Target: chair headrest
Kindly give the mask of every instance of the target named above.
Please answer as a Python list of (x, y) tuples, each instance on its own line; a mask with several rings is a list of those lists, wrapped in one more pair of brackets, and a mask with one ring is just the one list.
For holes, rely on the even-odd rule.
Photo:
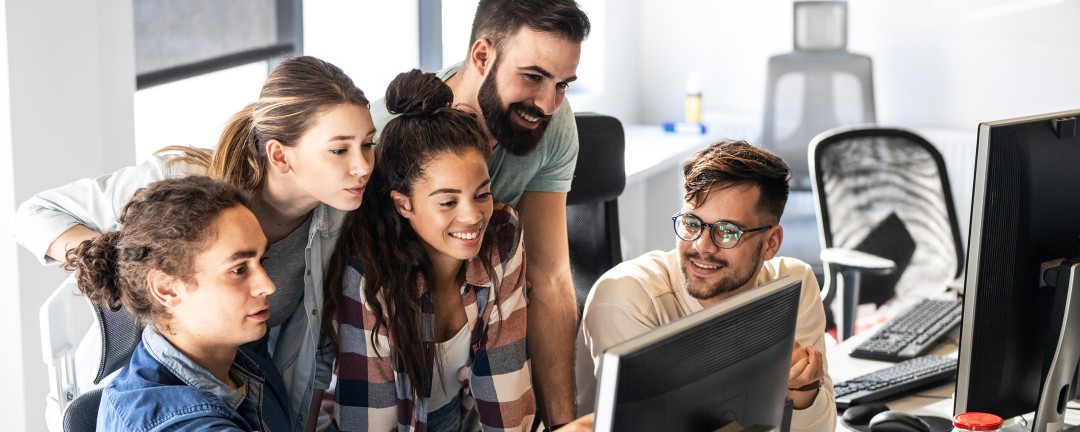
[(572, 204), (614, 200), (624, 191), (626, 181), (624, 156), (625, 148), (625, 136), (622, 124), (614, 117), (593, 113), (584, 112), (575, 114), (580, 146), (571, 190), (567, 196), (567, 205)]

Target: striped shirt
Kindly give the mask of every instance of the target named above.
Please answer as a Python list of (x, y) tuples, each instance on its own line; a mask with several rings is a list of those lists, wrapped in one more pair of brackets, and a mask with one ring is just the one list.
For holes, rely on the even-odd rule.
[[(476, 410), (484, 431), (523, 431), (531, 427), (536, 408), (526, 340), (525, 262), (520, 225), (515, 212), (509, 207), (494, 210), (487, 229), (493, 231), (494, 245), (491, 259), (499, 285), (494, 287), (478, 258), (467, 261), (462, 299), (469, 322), (477, 323), (470, 333), (470, 382), (462, 390), (463, 417), (469, 410)], [(341, 349), (335, 368), (338, 378), (335, 396), (335, 419), (340, 430), (401, 431), (426, 431), (429, 411), (427, 396), (413, 401), (412, 386), (402, 366), (393, 357), (385, 326), (380, 328), (373, 346), (371, 336), (376, 318), (361, 287), (364, 282), (358, 262), (354, 261), (346, 271), (343, 282), (343, 296), (338, 318)], [(418, 281), (421, 294), (422, 337), (428, 342), (433, 342), (435, 305), (422, 280)]]

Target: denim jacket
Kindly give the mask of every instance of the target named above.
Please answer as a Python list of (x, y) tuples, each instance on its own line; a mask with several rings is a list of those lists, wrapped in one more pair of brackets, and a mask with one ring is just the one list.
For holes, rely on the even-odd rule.
[(283, 384), (273, 365), (268, 361), (244, 348), (239, 349), (229, 372), (242, 379), (247, 397), (230, 387), (179, 351), (160, 334), (153, 325), (144, 328), (141, 342), (136, 348), (127, 366), (103, 389), (97, 423), (97, 431), (165, 431), (232, 430), (273, 432), (290, 430), (291, 424), (288, 411), (284, 409), (287, 399)]
[[(142, 163), (93, 179), (84, 179), (37, 194), (21, 204), (14, 216), (12, 226), (16, 241), (30, 251), (43, 264), (56, 263), (45, 255), (49, 245), (68, 229), (76, 225), (83, 225), (95, 231), (104, 232), (119, 230), (119, 212), (138, 189), (158, 180), (205, 174), (205, 168), (185, 162), (168, 163), (178, 152), (153, 155)], [(328, 343), (320, 344), (323, 306), (323, 289), (324, 273), (337, 241), (345, 213), (321, 203), (314, 209), (305, 252), (306, 263), (304, 297), (297, 309), (284, 323), (272, 355), (273, 362), (281, 373), (289, 397), (294, 430), (302, 432), (314, 389), (326, 389), (330, 385), (333, 350)]]

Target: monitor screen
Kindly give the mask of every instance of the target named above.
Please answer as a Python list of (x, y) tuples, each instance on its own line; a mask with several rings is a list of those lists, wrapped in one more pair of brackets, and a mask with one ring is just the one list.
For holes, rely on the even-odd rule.
[[(1075, 323), (1080, 317), (1068, 310), (1068, 283), (1046, 284), (1043, 272), (1065, 259), (1080, 257), (1080, 135), (1077, 124), (1078, 110), (980, 124), (973, 194), (955, 406), (955, 412), (983, 411), (1009, 418), (1037, 411), (1042, 396), (1052, 405), (1063, 406), (1075, 377), (1079, 337), (1060, 339), (1065, 322)], [(1054, 416), (1035, 416), (1032, 427), (1041, 431), (1046, 421), (1055, 422)], [(1078, 300), (1072, 291), (1073, 311)]]
[(604, 352), (601, 362), (596, 410), (595, 431), (716, 430), (734, 421), (743, 427), (762, 426), (781, 428), (784, 422), (787, 381), (793, 347), (801, 284), (800, 279), (785, 277), (753, 289), (619, 344)]

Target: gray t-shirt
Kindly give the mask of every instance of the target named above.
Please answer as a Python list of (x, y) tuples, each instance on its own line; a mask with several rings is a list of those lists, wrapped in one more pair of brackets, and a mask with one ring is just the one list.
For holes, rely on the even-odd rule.
[[(496, 145), (489, 166), (489, 174), (492, 179), (492, 192), (496, 201), (516, 206), (524, 191), (551, 192), (569, 192), (573, 177), (579, 146), (578, 135), (574, 115), (567, 101), (560, 108), (554, 115), (537, 149), (528, 155), (521, 156), (511, 154), (502, 147)], [(383, 128), (394, 116), (387, 111), (384, 99), (380, 98), (372, 104), (371, 111), (377, 130), (376, 143), (379, 139)], [(455, 74), (463, 64), (458, 63), (435, 73), (439, 78), (445, 81)]]
[[(304, 292), (305, 251), (310, 229), (311, 219), (310, 214), (304, 223), (283, 239), (269, 246), (263, 264), (265, 271), (276, 287), (276, 291), (268, 296), (270, 300), (270, 316), (267, 322), (267, 329), (279, 326), (286, 321), (296, 308), (303, 298)], [(271, 341), (270, 346), (275, 346)]]

